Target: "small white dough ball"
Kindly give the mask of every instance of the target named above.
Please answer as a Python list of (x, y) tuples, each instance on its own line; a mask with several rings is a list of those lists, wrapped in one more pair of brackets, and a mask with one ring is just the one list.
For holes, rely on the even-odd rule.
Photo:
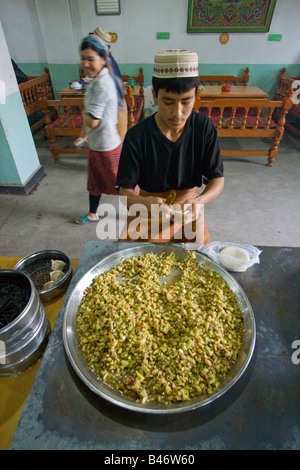
[(50, 280), (53, 281), (58, 282), (65, 276), (65, 272), (64, 274), (63, 272), (59, 270), (55, 270), (55, 271), (50, 272)]
[(227, 269), (231, 271), (241, 272), (247, 270), (247, 265), (250, 261), (250, 257), (248, 253), (245, 249), (239, 247), (233, 246), (229, 246), (222, 249), (219, 254), (219, 260), (222, 265)]

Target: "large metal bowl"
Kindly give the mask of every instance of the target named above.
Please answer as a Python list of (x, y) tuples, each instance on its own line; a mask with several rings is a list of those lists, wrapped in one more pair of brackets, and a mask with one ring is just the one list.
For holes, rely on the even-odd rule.
[(218, 265), (199, 253), (195, 253), (197, 260), (206, 269), (213, 269), (221, 275), (236, 296), (238, 304), (242, 312), (245, 329), (243, 349), (239, 353), (237, 360), (228, 373), (221, 382), (216, 392), (206, 397), (200, 396), (190, 401), (167, 405), (158, 403), (144, 404), (136, 402), (126, 398), (99, 379), (89, 367), (80, 350), (77, 334), (77, 315), (85, 290), (92, 282), (95, 277), (120, 264), (124, 259), (150, 252), (157, 254), (164, 252), (174, 252), (182, 258), (186, 257), (186, 249), (168, 245), (144, 244), (140, 246), (130, 248), (115, 253), (104, 258), (82, 277), (75, 287), (69, 298), (66, 308), (63, 327), (63, 339), (66, 353), (73, 368), (80, 378), (93, 392), (114, 404), (129, 410), (146, 413), (169, 414), (187, 411), (206, 406), (216, 400), (228, 391), (242, 376), (250, 363), (255, 348), (256, 334), (256, 328), (254, 316), (251, 306), (243, 290), (231, 275)]
[[(65, 293), (72, 278), (72, 265), (70, 260), (67, 255), (60, 251), (54, 250), (44, 250), (29, 255), (18, 262), (14, 268), (15, 270), (23, 272), (30, 277), (39, 295), (42, 302), (47, 302)], [(42, 285), (49, 280), (49, 274), (51, 270), (51, 260), (55, 260), (63, 260), (66, 264), (64, 271), (65, 275), (58, 283), (51, 287), (46, 289)]]

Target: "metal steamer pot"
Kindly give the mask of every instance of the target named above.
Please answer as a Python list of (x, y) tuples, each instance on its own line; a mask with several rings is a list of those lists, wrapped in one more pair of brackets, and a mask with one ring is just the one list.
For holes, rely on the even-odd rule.
[[(24, 273), (31, 279), (37, 291), (42, 302), (47, 302), (56, 298), (65, 293), (72, 278), (72, 265), (70, 260), (67, 255), (60, 251), (54, 250), (44, 250), (29, 255), (22, 259), (15, 265), (14, 269)], [(52, 287), (46, 288), (42, 285), (48, 280), (50, 280), (49, 275), (51, 268), (51, 261), (52, 259), (64, 261), (67, 264), (64, 270), (65, 276)]]
[(21, 281), (28, 294), (28, 300), (24, 309), (9, 323), (0, 329), (0, 376), (10, 376), (22, 372), (31, 366), (40, 356), (45, 349), (50, 331), (50, 325), (45, 313), (43, 305), (31, 279), (24, 273), (13, 270), (0, 270), (0, 280), (5, 282), (14, 281)]

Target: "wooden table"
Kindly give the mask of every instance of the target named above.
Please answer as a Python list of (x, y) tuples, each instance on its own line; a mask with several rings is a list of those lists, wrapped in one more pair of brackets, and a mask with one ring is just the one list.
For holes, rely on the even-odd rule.
[(69, 87), (67, 87), (62, 90), (63, 91), (58, 92), (58, 96), (59, 95), (62, 97), (68, 97), (66, 98), (75, 97), (83, 97), (84, 95), (84, 90), (74, 90)]
[[(235, 450), (300, 449), (300, 366), (292, 361), (292, 354), (299, 355), (291, 345), (299, 338), (300, 326), (300, 268), (300, 248), (272, 247), (261, 247), (260, 264), (256, 264), (245, 272), (232, 274), (246, 294), (253, 308), (257, 331), (255, 351), (252, 362), (243, 377), (215, 403), (190, 412), (171, 415), (155, 415), (133, 412), (112, 404), (93, 393), (78, 377), (66, 357), (62, 336), (63, 322), (67, 301), (77, 282), (99, 261), (110, 254), (128, 248), (128, 243), (108, 241), (88, 241), (85, 245), (73, 278), (71, 282), (40, 367), (10, 447), (13, 450), (37, 449), (102, 450), (101, 457), (112, 456), (113, 449), (119, 449), (118, 456), (134, 455), (147, 461), (147, 456), (155, 450), (157, 455), (166, 451), (181, 454), (195, 454), (195, 463), (201, 464), (201, 455), (195, 451), (208, 449)], [(145, 450), (142, 454), (133, 453), (136, 450)]]
[[(69, 87), (67, 87), (62, 90), (63, 91), (58, 92), (58, 96), (59, 95), (62, 97), (83, 97), (85, 92), (84, 89), (78, 90), (74, 90)], [(138, 96), (140, 92), (140, 88), (142, 88), (138, 85), (135, 85), (133, 88), (133, 93), (132, 91), (133, 96)], [(128, 87), (124, 86), (125, 95), (127, 95), (127, 88)]]
[[(0, 377), (0, 450), (6, 450), (8, 449), (24, 407), (28, 395), (30, 391), (41, 362), (41, 357), (27, 370), (20, 374), (8, 377)], [(50, 323), (52, 331), (62, 305), (65, 295), (43, 304), (46, 315)], [(13, 269), (16, 264), (21, 258), (19, 257), (0, 257), (0, 269)], [(74, 272), (78, 262), (78, 259), (71, 259)]]
[(253, 98), (258, 99), (267, 99), (269, 95), (259, 88), (255, 86), (231, 86), (231, 90), (228, 92), (222, 92), (221, 86), (204, 86), (204, 90), (200, 90), (200, 98), (204, 100), (211, 99), (217, 99), (224, 98), (228, 99), (235, 98), (244, 98), (249, 99)]

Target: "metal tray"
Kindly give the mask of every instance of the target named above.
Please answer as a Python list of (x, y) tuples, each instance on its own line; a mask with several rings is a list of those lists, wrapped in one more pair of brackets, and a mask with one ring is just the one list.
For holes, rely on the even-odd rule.
[(186, 255), (186, 249), (171, 245), (141, 244), (143, 245), (129, 248), (112, 254), (104, 258), (85, 274), (77, 284), (71, 294), (66, 307), (63, 326), (63, 338), (65, 350), (73, 369), (90, 390), (112, 403), (129, 410), (151, 414), (168, 414), (184, 412), (203, 407), (213, 402), (226, 393), (242, 376), (250, 363), (255, 348), (256, 334), (256, 328), (254, 315), (249, 301), (241, 287), (227, 271), (200, 253), (196, 252), (196, 259), (202, 266), (205, 261), (204, 269), (213, 269), (222, 276), (236, 296), (238, 304), (242, 312), (245, 327), (244, 340), (244, 347), (239, 353), (237, 360), (228, 373), (221, 382), (215, 393), (204, 397), (200, 396), (192, 400), (168, 405), (158, 403), (144, 404), (130, 400), (111, 388), (98, 378), (89, 367), (81, 352), (78, 342), (77, 333), (77, 315), (85, 290), (92, 282), (95, 277), (120, 264), (126, 258), (137, 256), (150, 252), (157, 254), (164, 252), (168, 253), (174, 252), (183, 259)]

